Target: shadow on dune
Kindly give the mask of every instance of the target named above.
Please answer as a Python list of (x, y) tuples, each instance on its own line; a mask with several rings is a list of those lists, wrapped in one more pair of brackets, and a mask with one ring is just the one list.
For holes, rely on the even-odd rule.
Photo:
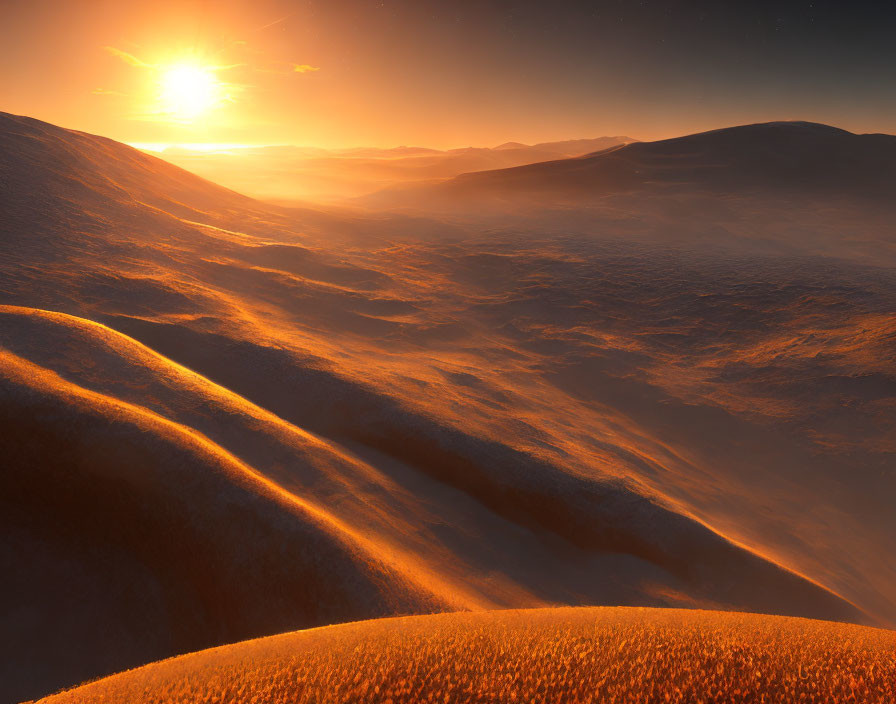
[(27, 362), (5, 353), (0, 370), (0, 453), (4, 457), (0, 483), (4, 539), (2, 547), (4, 619), (2, 680), (4, 696), (23, 698), (170, 655), (283, 630), (389, 614), (446, 608), (445, 601), (416, 587), (319, 515), (280, 496), (230, 455), (192, 431), (107, 396), (84, 391)]
[(839, 605), (835, 597), (729, 543), (701, 525), (664, 507), (620, 484), (576, 476), (507, 446), (463, 433), (432, 418), (407, 410), (390, 397), (382, 396), (307, 360), (304, 364), (288, 352), (176, 326), (119, 317), (105, 319), (106, 323), (297, 425), (357, 449), (363, 456), (365, 446), (394, 458), (469, 495), (491, 511), (538, 534), (547, 531), (583, 550), (629, 554), (658, 566), (680, 578), (696, 597), (756, 610), (851, 619), (857, 615), (850, 606)]

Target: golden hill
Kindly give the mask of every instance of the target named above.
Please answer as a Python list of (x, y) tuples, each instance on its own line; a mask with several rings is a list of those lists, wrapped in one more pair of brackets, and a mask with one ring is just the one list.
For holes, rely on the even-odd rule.
[(183, 656), (116, 675), (40, 701), (44, 704), (272, 704), (388, 702), (393, 704), (475, 702), (709, 703), (890, 704), (896, 697), (896, 632), (839, 623), (731, 612), (611, 607), (589, 607), (446, 614), (367, 621), (274, 636)]

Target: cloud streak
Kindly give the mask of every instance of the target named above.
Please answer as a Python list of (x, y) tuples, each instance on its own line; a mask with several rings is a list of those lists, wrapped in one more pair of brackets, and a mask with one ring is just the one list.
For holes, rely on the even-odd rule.
[(289, 14), (278, 19), (268, 23), (256, 29), (255, 31), (261, 31), (278, 24), (290, 18), (293, 15)]
[(320, 70), (320, 68), (307, 64), (293, 64), (293, 71), (299, 73), (304, 73), (315, 72)]
[(132, 66), (143, 68), (157, 68), (157, 65), (146, 63), (134, 55), (111, 46), (104, 46), (104, 50), (113, 55), (121, 59)]

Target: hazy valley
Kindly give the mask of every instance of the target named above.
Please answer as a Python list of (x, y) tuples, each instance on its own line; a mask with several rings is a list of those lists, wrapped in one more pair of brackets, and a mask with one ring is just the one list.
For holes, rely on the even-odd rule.
[(226, 145), (211, 149), (149, 144), (149, 152), (185, 169), (251, 196), (286, 204), (308, 201), (338, 202), (347, 199), (363, 197), (387, 189), (418, 186), (422, 181), (434, 183), (466, 173), (512, 167), (584, 155), (634, 141), (631, 137), (618, 136), (540, 143), (532, 146), (510, 141), (492, 148), (472, 147), (443, 150), (419, 147), (329, 149), (288, 146), (255, 147)]
[[(356, 173), (338, 205), (285, 207), (251, 199), (111, 140), (4, 113), (0, 117), (0, 381), (2, 482), (4, 636), (1, 697), (20, 700), (181, 653), (291, 630), (391, 615), (563, 605), (636, 605), (749, 611), (894, 627), (896, 520), (890, 506), (896, 485), (896, 282), (892, 209), (896, 137), (849, 133), (808, 123), (772, 123), (573, 156), (544, 145), (489, 150), (469, 162), (482, 172), (457, 176), (470, 154), (359, 155), (358, 171), (329, 155), (320, 173)], [(368, 168), (386, 188), (370, 195)]]

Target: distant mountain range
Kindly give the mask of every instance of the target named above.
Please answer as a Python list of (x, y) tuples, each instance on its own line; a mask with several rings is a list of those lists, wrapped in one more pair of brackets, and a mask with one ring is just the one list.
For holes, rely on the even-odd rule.
[(389, 148), (356, 148), (329, 150), (290, 146), (278, 146), (232, 149), (209, 153), (180, 148), (169, 148), (162, 153), (166, 160), (253, 196), (291, 202), (320, 199), (336, 200), (361, 196), (395, 185), (445, 179), (466, 172), (502, 168), (580, 155), (635, 141), (628, 137), (620, 136), (541, 143), (531, 146), (511, 141), (491, 149), (471, 147), (445, 150), (408, 146)]
[(460, 175), (445, 182), (403, 190), (407, 198), (458, 200), (491, 198), (536, 200), (541, 202), (582, 201), (616, 193), (637, 192), (674, 193), (803, 193), (883, 199), (896, 197), (896, 136), (881, 134), (857, 135), (838, 128), (807, 122), (774, 122), (721, 129), (667, 140), (617, 145), (579, 157)]

